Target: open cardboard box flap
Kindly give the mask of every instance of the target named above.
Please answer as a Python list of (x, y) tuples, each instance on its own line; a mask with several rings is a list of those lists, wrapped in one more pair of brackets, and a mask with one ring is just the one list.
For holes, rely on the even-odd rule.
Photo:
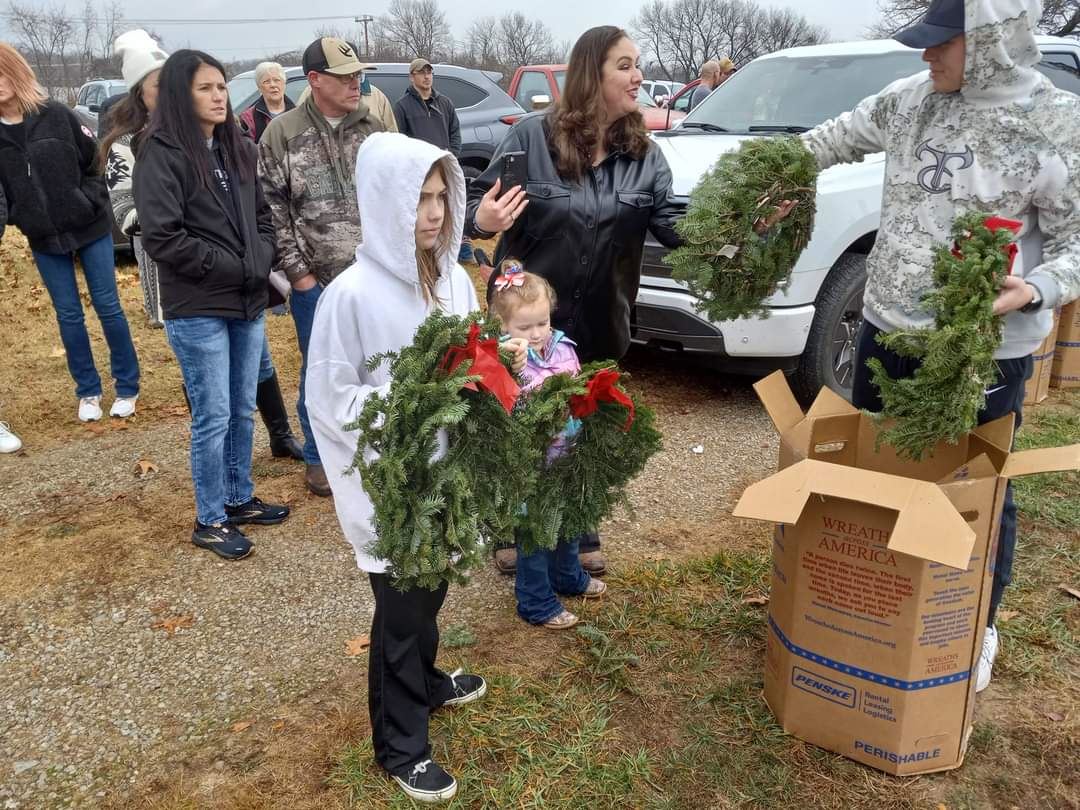
[(961, 569), (967, 569), (975, 541), (975, 533), (936, 484), (809, 459), (798, 462), (747, 488), (733, 511), (734, 516), (788, 524), (796, 524), (811, 495), (834, 497), (882, 507), (896, 512), (897, 516), (888, 545), (891, 550)]
[(1000, 474), (1009, 479), (1038, 473), (1068, 471), (1080, 469), (1080, 444), (1067, 446), (1020, 451), (1010, 454)]

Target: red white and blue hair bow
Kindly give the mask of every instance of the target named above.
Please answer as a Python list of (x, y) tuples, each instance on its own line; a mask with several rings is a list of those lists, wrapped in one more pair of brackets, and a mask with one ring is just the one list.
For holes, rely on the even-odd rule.
[(501, 273), (494, 283), (495, 289), (501, 292), (511, 287), (522, 287), (524, 284), (524, 269), (519, 263), (511, 263)]

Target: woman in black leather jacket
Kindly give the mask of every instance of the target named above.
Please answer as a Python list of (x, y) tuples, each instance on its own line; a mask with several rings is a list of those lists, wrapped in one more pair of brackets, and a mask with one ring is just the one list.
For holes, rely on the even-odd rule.
[[(507, 255), (521, 259), (531, 272), (541, 275), (554, 287), (558, 302), (551, 325), (566, 332), (576, 343), (581, 361), (622, 358), (630, 344), (630, 313), (638, 292), (641, 259), (647, 229), (669, 248), (681, 244), (672, 226), (682, 212), (671, 198), (671, 174), (663, 155), (649, 138), (636, 99), (643, 76), (639, 66), (640, 51), (623, 29), (602, 25), (585, 32), (573, 46), (563, 95), (548, 113), (525, 116), (511, 128), (485, 172), (469, 186), (467, 220), (474, 236), (486, 239), (502, 231), (493, 263), (497, 266)], [(503, 191), (498, 180), (504, 153), (524, 151), (527, 155), (527, 188)], [(581, 542), (582, 562), (590, 573), (602, 573), (604, 563), (595, 534)]]

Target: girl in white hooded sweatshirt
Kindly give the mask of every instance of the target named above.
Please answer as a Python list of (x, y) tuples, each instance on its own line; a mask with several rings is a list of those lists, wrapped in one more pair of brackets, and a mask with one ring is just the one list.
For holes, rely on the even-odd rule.
[(456, 262), (464, 223), (465, 187), (463, 174), (453, 155), (429, 144), (394, 133), (370, 134), (359, 149), (355, 173), (358, 205), (365, 238), (356, 251), (356, 262), (330, 284), (319, 299), (309, 350), (306, 386), (310, 419), (344, 535), (355, 550), (358, 566), (368, 573), (375, 600), (369, 657), (369, 704), (375, 759), (415, 801), (447, 801), (456, 793), (456, 780), (430, 759), (428, 720), (432, 709), (471, 702), (486, 694), (486, 682), (477, 675), (443, 673), (435, 665), (439, 636), (436, 617), (447, 593), (447, 582), (434, 592), (425, 589), (397, 590), (387, 572), (387, 562), (372, 556), (370, 548), (375, 539), (372, 504), (357, 474), (346, 475), (356, 450), (357, 434), (342, 427), (356, 419), (367, 396), (390, 388), (387, 363), (370, 372), (365, 366), (371, 355), (399, 349), (411, 343), (417, 328), (435, 309), (460, 316), (480, 308), (471, 279)]

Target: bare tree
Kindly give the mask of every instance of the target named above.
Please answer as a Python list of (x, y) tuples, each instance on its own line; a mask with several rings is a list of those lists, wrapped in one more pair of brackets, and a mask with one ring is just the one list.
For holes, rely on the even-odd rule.
[(554, 47), (554, 41), (551, 33), (544, 21), (537, 19), (529, 20), (520, 12), (509, 12), (500, 17), (498, 29), (499, 39), (498, 47), (502, 63), (507, 66), (517, 66), (541, 63), (550, 60)]
[(704, 61), (726, 56), (739, 66), (762, 54), (781, 48), (818, 43), (825, 40), (827, 33), (823, 28), (811, 24), (802, 14), (789, 10), (767, 10), (750, 0), (648, 0), (631, 24), (643, 48), (646, 61), (655, 65), (667, 78), (685, 80), (695, 77)]
[(12, 1), (8, 3), (6, 16), (10, 28), (14, 33), (22, 50), (27, 54), (41, 83), (51, 95), (69, 95), (74, 87), (71, 65), (71, 52), (76, 40), (77, 22), (61, 4), (48, 9)]
[(437, 49), (445, 49), (446, 44), (450, 39), (450, 29), (444, 13), (440, 9), (436, 0), (392, 0), (387, 13), (379, 21), (381, 31), (386, 41), (396, 46), (402, 55), (423, 56), (432, 59)]
[[(879, 0), (878, 7), (882, 18), (867, 31), (870, 36), (887, 38), (916, 21), (928, 10), (931, 0)], [(1039, 31), (1056, 36), (1080, 35), (1080, 0), (1044, 0), (1042, 17), (1039, 22)]]
[(470, 25), (465, 35), (465, 45), (472, 63), (479, 67), (487, 69), (497, 69), (503, 67), (499, 50), (499, 22), (494, 16), (486, 16), (475, 19)]

